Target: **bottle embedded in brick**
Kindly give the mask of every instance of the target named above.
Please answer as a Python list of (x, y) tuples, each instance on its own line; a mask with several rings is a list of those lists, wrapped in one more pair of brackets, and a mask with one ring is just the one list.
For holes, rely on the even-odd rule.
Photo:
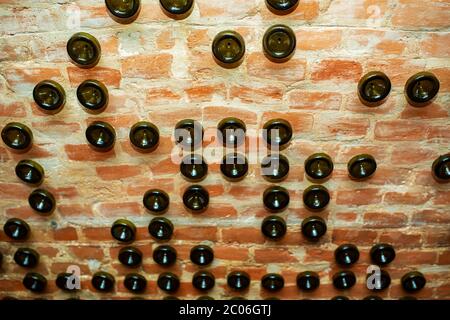
[(130, 273), (125, 276), (124, 281), (124, 286), (131, 292), (136, 293), (140, 293), (144, 292), (147, 286), (147, 281), (143, 275), (136, 273)]
[(93, 114), (98, 114), (104, 111), (108, 105), (109, 99), (109, 95), (108, 90), (105, 85), (101, 82), (97, 80), (86, 80), (79, 85), (77, 89), (77, 97), (79, 102), (82, 106), (86, 112)]
[(160, 141), (160, 136), (159, 129), (153, 124), (144, 120), (133, 125), (130, 131), (129, 137), (132, 147), (136, 150), (143, 153), (148, 153), (152, 152), (157, 149)]
[(172, 265), (176, 263), (177, 256), (177, 252), (176, 249), (171, 246), (167, 245), (162, 245), (154, 249), (153, 254), (153, 258), (156, 263), (162, 266), (167, 267)]
[(273, 62), (280, 63), (286, 62), (294, 56), (295, 51), (297, 42), (296, 41), (296, 37), (294, 31), (289, 27), (285, 25), (278, 24), (273, 26), (268, 29), (264, 35), (263, 40), (263, 46), (264, 52), (266, 57)]
[(67, 44), (67, 51), (69, 56), (74, 64), (80, 68), (90, 69), (96, 66), (100, 60), (101, 54), (101, 48), (100, 44), (96, 38), (92, 35), (84, 32), (80, 32), (73, 35), (69, 40)]
[(272, 213), (276, 213), (284, 211), (288, 207), (290, 200), (289, 191), (283, 187), (279, 186), (273, 186), (265, 190), (263, 196), (263, 202), (266, 209)]
[(347, 167), (350, 178), (354, 180), (362, 181), (371, 178), (375, 173), (377, 168), (377, 164), (374, 157), (370, 155), (366, 154), (362, 154), (354, 157), (349, 161)]
[(152, 213), (158, 215), (166, 213), (169, 207), (170, 202), (170, 198), (168, 194), (164, 191), (159, 189), (152, 189), (147, 191), (144, 195), (143, 199), (143, 203), (146, 209)]
[(367, 73), (359, 82), (358, 87), (358, 95), (361, 102), (365, 105), (372, 107), (379, 106), (385, 102), (391, 90), (391, 84), (390, 80), (384, 73), (375, 71)]
[(209, 202), (209, 194), (207, 190), (203, 187), (199, 185), (195, 185), (188, 187), (185, 191), (183, 195), (183, 201), (185, 208), (194, 213), (200, 213), (204, 212), (208, 208)]
[(86, 130), (86, 138), (89, 143), (90, 147), (94, 150), (100, 152), (107, 152), (113, 149), (115, 144), (116, 137), (116, 133), (113, 127), (107, 123), (102, 121), (95, 121), (90, 124)]
[(417, 271), (411, 271), (404, 275), (401, 279), (401, 283), (404, 290), (410, 292), (416, 292), (421, 290), (426, 284), (426, 279), (424, 275), (421, 272)]
[(215, 278), (213, 274), (211, 272), (202, 270), (197, 272), (193, 275), (192, 281), (192, 285), (197, 289), (203, 291), (207, 291), (212, 289), (215, 285)]
[(91, 280), (92, 286), (97, 290), (103, 292), (110, 292), (114, 290), (115, 283), (115, 279), (113, 275), (107, 272), (101, 271), (99, 271), (94, 274)]
[(18, 265), (25, 268), (33, 268), (38, 265), (40, 257), (39, 253), (33, 249), (29, 248), (20, 248), (15, 252), (14, 256), (14, 260), (16, 263)]
[(281, 290), (284, 286), (285, 282), (283, 277), (279, 274), (274, 273), (271, 273), (264, 275), (261, 280), (261, 286), (266, 290), (273, 292)]
[(180, 285), (180, 281), (178, 276), (173, 273), (169, 272), (164, 272), (159, 275), (157, 282), (158, 287), (162, 290), (171, 293), (175, 292), (179, 289)]
[(21, 123), (16, 122), (12, 122), (7, 124), (2, 130), (1, 135), (2, 139), (6, 146), (12, 150), (18, 153), (24, 153), (30, 150), (32, 146), (33, 142), (33, 135), (31, 129), (25, 125)]
[(16, 165), (15, 170), (16, 176), (21, 180), (26, 183), (35, 186), (42, 184), (45, 174), (44, 170), (42, 166), (36, 162), (32, 160), (22, 160)]
[(318, 182), (319, 183), (324, 181), (330, 177), (333, 171), (334, 167), (333, 161), (330, 156), (324, 153), (315, 153), (307, 158), (304, 163), (305, 169), (306, 174), (308, 179), (314, 182)]
[(299, 4), (299, 0), (266, 0), (266, 4), (269, 10), (273, 13), (279, 15), (286, 15), (293, 12), (297, 8)]
[(134, 241), (136, 234), (136, 227), (131, 221), (124, 219), (119, 219), (114, 222), (111, 228), (111, 233), (112, 237), (118, 241), (125, 243), (129, 243), (133, 241)]
[(118, 256), (118, 260), (124, 265), (130, 267), (136, 267), (140, 265), (142, 261), (143, 257), (142, 251), (137, 248), (131, 246), (127, 246), (120, 249)]
[(51, 80), (45, 80), (38, 83), (33, 90), (33, 97), (36, 104), (42, 112), (47, 114), (52, 115), (59, 113), (63, 108), (66, 102), (66, 95), (65, 91), (61, 85), (55, 81)]
[(279, 240), (284, 237), (287, 231), (287, 228), (285, 220), (281, 217), (273, 215), (266, 217), (263, 221), (261, 226), (261, 230), (264, 236), (265, 236), (271, 240), (275, 241)]
[(149, 234), (155, 239), (161, 241), (165, 241), (170, 240), (173, 234), (174, 227), (171, 221), (168, 219), (161, 217), (157, 217), (153, 219), (152, 219), (148, 227)]
[(229, 30), (218, 33), (214, 39), (212, 46), (212, 50), (214, 59), (216, 63), (225, 68), (231, 69), (232, 68), (236, 68), (241, 65), (244, 59), (246, 47), (245, 46), (245, 42), (242, 36), (238, 33), (234, 31)]
[(44, 189), (36, 189), (29, 195), (28, 200), (30, 207), (39, 214), (43, 216), (47, 216), (52, 214), (56, 207), (56, 201), (52, 193)]
[(33, 292), (38, 293), (44, 292), (47, 286), (47, 280), (42, 274), (35, 272), (29, 272), (24, 277), (22, 282), (25, 288)]
[(296, 282), (299, 289), (306, 291), (312, 291), (318, 288), (320, 284), (320, 279), (319, 275), (315, 272), (311, 271), (307, 271), (300, 273), (297, 275)]
[(446, 183), (450, 182), (450, 153), (445, 154), (439, 157), (433, 162), (432, 167), (432, 174), (435, 180), (442, 183)]
[(160, 5), (164, 13), (169, 17), (173, 19), (179, 20), (187, 18), (192, 12), (194, 8), (194, 0), (160, 0)]
[(424, 107), (432, 103), (437, 96), (440, 88), (440, 83), (436, 76), (429, 72), (419, 72), (408, 79), (408, 80), (405, 86), (405, 95), (408, 102), (411, 106), (416, 107)]
[(326, 208), (330, 201), (330, 195), (328, 189), (323, 186), (319, 185), (313, 185), (304, 190), (303, 197), (303, 203), (309, 210), (314, 211), (321, 211)]
[(264, 158), (261, 162), (261, 170), (263, 178), (270, 182), (280, 182), (286, 179), (289, 173), (290, 167), (288, 158), (281, 154), (275, 153), (274, 154), (270, 154)]
[(229, 117), (222, 120), (218, 125), (218, 136), (220, 141), (222, 141), (224, 147), (231, 147), (233, 148), (242, 145), (245, 141), (246, 125), (242, 120), (233, 117)]
[(193, 247), (190, 252), (190, 258), (193, 263), (199, 266), (206, 266), (211, 264), (214, 259), (214, 253), (212, 248), (206, 245), (200, 245)]
[(108, 14), (115, 21), (122, 24), (129, 24), (135, 21), (138, 17), (141, 9), (141, 5), (140, 0), (106, 0), (105, 2)]
[(227, 282), (228, 286), (234, 290), (238, 291), (242, 291), (247, 289), (250, 285), (251, 279), (250, 281), (250, 276), (247, 272), (243, 271), (234, 271), (227, 275)]

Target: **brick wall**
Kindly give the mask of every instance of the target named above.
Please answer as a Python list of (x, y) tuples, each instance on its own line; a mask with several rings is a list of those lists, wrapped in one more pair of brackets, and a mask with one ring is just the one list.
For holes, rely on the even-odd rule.
[[(285, 276), (286, 286), (277, 296), (281, 298), (329, 298), (340, 293), (358, 299), (371, 294), (364, 286), (365, 270), (369, 264), (368, 251), (373, 244), (381, 241), (393, 244), (397, 250), (397, 258), (387, 269), (394, 283), (379, 296), (395, 299), (405, 295), (400, 286), (400, 277), (409, 270), (421, 270), (428, 280), (427, 286), (416, 296), (420, 298), (450, 298), (450, 187), (433, 181), (430, 172), (431, 163), (439, 155), (449, 151), (450, 53), (450, 3), (445, 0), (302, 0), (297, 10), (288, 16), (275, 16), (267, 10), (263, 0), (196, 1), (194, 12), (187, 20), (173, 21), (162, 13), (156, 0), (144, 0), (140, 18), (131, 25), (118, 25), (107, 16), (103, 1), (36, 1), (1, 0), (0, 5), (0, 126), (14, 120), (30, 125), (35, 137), (35, 147), (26, 155), (16, 155), (0, 145), (0, 225), (12, 216), (25, 219), (33, 229), (31, 239), (25, 243), (13, 243), (0, 231), (0, 250), (4, 256), (0, 277), (0, 296), (62, 298), (72, 296), (57, 289), (53, 280), (72, 263), (81, 266), (83, 291), (75, 296), (87, 299), (133, 297), (123, 286), (123, 277), (129, 271), (117, 261), (118, 243), (111, 238), (109, 229), (114, 219), (126, 217), (138, 226), (137, 246), (143, 250), (145, 258), (141, 271), (150, 282), (145, 297), (155, 299), (165, 296), (156, 286), (157, 275), (165, 269), (153, 263), (151, 252), (156, 245), (146, 230), (151, 217), (142, 206), (142, 196), (150, 187), (160, 187), (171, 194), (171, 208), (166, 215), (175, 225), (174, 239), (168, 242), (178, 250), (179, 262), (169, 269), (180, 275), (183, 282), (178, 297), (196, 297), (200, 295), (189, 282), (197, 268), (189, 260), (189, 249), (199, 243), (212, 244), (217, 257), (210, 269), (218, 281), (210, 295), (216, 298), (228, 298), (234, 295), (226, 286), (225, 277), (230, 270), (243, 269), (251, 274), (253, 282), (246, 298), (273, 296), (261, 290), (259, 280), (266, 272), (279, 272)], [(176, 121), (189, 117), (200, 120), (206, 128), (214, 128), (225, 116), (236, 116), (245, 121), (249, 129), (258, 129), (265, 120), (279, 116), (291, 121), (296, 136), (285, 153), (292, 164), (289, 178), (281, 184), (292, 192), (289, 210), (281, 214), (288, 222), (288, 235), (280, 242), (265, 241), (260, 231), (261, 221), (267, 214), (262, 205), (262, 191), (271, 184), (261, 178), (258, 165), (251, 165), (249, 175), (241, 183), (229, 183), (222, 178), (218, 165), (212, 165), (204, 183), (211, 195), (210, 209), (201, 215), (192, 215), (184, 210), (180, 196), (187, 184), (180, 175), (178, 165), (171, 163), (169, 155), (173, 147), (171, 136)], [(318, 244), (308, 243), (299, 233), (301, 221), (310, 214), (303, 206), (300, 195), (310, 183), (304, 176), (303, 162), (310, 154), (322, 151), (331, 155), (335, 163), (333, 178), (324, 184), (331, 191), (332, 199), (328, 209), (319, 215), (327, 220), (328, 232)], [(32, 189), (19, 182), (14, 173), (14, 165), (23, 158), (36, 159), (46, 170), (45, 186), (57, 197), (57, 211), (50, 217), (40, 217), (29, 208), (27, 198)], [(273, 64), (263, 56), (261, 42), (265, 29), (276, 23), (288, 24), (296, 32), (298, 43), (295, 58), (284, 64)], [(246, 60), (238, 69), (226, 70), (213, 63), (210, 49), (212, 38), (224, 29), (235, 29), (244, 36), (247, 46)], [(99, 66), (90, 70), (80, 70), (68, 61), (65, 44), (76, 30), (89, 31), (101, 41), (103, 53)], [(442, 82), (439, 97), (432, 105), (421, 109), (408, 106), (403, 95), (403, 87), (408, 77), (422, 70), (434, 72)], [(357, 286), (342, 293), (334, 290), (330, 280), (337, 268), (332, 253), (337, 245), (346, 242), (355, 243), (361, 250), (360, 262), (351, 269), (359, 276)], [(385, 72), (392, 81), (393, 91), (385, 104), (376, 108), (365, 107), (358, 100), (356, 90), (358, 79), (372, 69)], [(34, 247), (42, 256), (37, 269), (50, 280), (46, 293), (39, 295), (28, 293), (20, 283), (26, 271), (14, 264), (12, 257), (17, 247)], [(38, 111), (32, 100), (32, 89), (38, 81), (50, 78), (59, 81), (66, 91), (69, 100), (60, 115), (48, 116)], [(110, 92), (110, 105), (102, 115), (94, 116), (84, 113), (76, 99), (76, 86), (89, 77), (105, 82)], [(153, 154), (145, 155), (133, 151), (128, 140), (129, 129), (136, 121), (145, 119), (154, 122), (162, 133), (161, 145)], [(115, 127), (118, 137), (115, 149), (105, 155), (91, 151), (84, 138), (85, 127), (92, 119), (105, 119)], [(380, 167), (376, 175), (367, 182), (351, 182), (346, 173), (346, 163), (352, 156), (362, 152), (374, 154)], [(91, 275), (98, 270), (110, 271), (116, 277), (117, 285), (115, 294), (97, 294), (90, 284)], [(321, 287), (308, 295), (295, 287), (296, 273), (307, 270), (320, 272)], [(81, 28), (67, 26), (66, 10), (72, 2), (81, 8)]]

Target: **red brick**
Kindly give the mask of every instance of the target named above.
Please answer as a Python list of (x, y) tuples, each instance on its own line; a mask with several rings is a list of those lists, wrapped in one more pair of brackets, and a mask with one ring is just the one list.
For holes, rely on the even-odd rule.
[(447, 110), (439, 105), (434, 103), (424, 108), (417, 108), (407, 105), (404, 110), (401, 114), (401, 119), (435, 119), (444, 118), (442, 119), (448, 118), (449, 114)]
[(24, 287), (21, 280), (14, 280), (4, 279), (0, 279), (0, 287), (1, 287), (3, 292), (12, 292), (23, 291), (24, 289)]
[(411, 223), (415, 225), (432, 224), (437, 224), (448, 225), (450, 222), (450, 212), (434, 210), (428, 209), (430, 210), (422, 210), (418, 212), (414, 213)]
[(56, 207), (61, 215), (66, 216), (64, 215), (71, 216), (92, 216), (93, 214), (91, 207), (89, 205), (71, 204), (61, 204)]
[(104, 253), (102, 248), (101, 247), (93, 246), (72, 246), (68, 248), (77, 259), (86, 260), (93, 259), (101, 261), (104, 257)]
[(110, 230), (110, 227), (104, 227), (102, 228), (98, 227), (85, 227), (81, 230), (84, 236), (87, 240), (98, 241), (109, 241), (107, 240), (113, 241)]
[(260, 229), (258, 228), (247, 227), (243, 228), (242, 227), (238, 228), (225, 228), (221, 230), (221, 238), (223, 242), (228, 243), (264, 243), (265, 239)]
[(346, 117), (338, 118), (334, 116), (321, 117), (315, 120), (315, 129), (319, 136), (331, 138), (336, 139), (352, 139), (366, 137), (370, 124), (369, 120), (365, 118), (354, 118)]
[(435, 287), (435, 299), (447, 300), (450, 299), (450, 284), (445, 284)]
[(181, 240), (197, 240), (202, 241), (206, 240), (217, 241), (217, 227), (201, 226), (191, 226), (187, 227), (183, 226), (181, 227), (176, 227), (174, 231), (174, 239)]
[(438, 257), (438, 264), (443, 265), (450, 265), (450, 251), (443, 251), (445, 252), (441, 252)]
[(404, 168), (394, 168), (390, 166), (386, 166), (379, 163), (382, 161), (378, 161), (378, 167), (374, 175), (369, 180), (371, 184), (375, 184), (384, 185), (389, 184), (398, 185), (402, 185), (407, 184), (410, 178), (412, 173), (410, 169)]
[(339, 46), (341, 42), (342, 38), (342, 30), (337, 29), (335, 30), (328, 28), (328, 30), (300, 30), (296, 32), (297, 42), (297, 48), (300, 50), (311, 51), (324, 50), (328, 50), (333, 49)]
[(148, 89), (146, 97), (146, 99), (148, 103), (155, 104), (166, 104), (170, 101), (180, 101), (182, 97), (176, 92), (174, 92), (171, 88), (163, 87), (155, 87), (157, 88), (152, 88)]
[(97, 67), (90, 69), (83, 69), (76, 67), (67, 67), (67, 71), (69, 78), (72, 87), (77, 87), (84, 81), (90, 79), (95, 79), (102, 82), (106, 86), (110, 86), (115, 88), (119, 88), (122, 78), (120, 70), (105, 67), (101, 67), (97, 66)]
[(290, 91), (289, 98), (290, 108), (293, 109), (316, 110), (339, 110), (342, 100), (341, 94), (333, 92), (320, 92), (322, 91), (313, 92), (296, 90)]
[(391, 204), (416, 205), (420, 205), (426, 203), (432, 196), (432, 194), (428, 192), (416, 192), (410, 191), (412, 192), (387, 192), (384, 197), (384, 202)]
[(235, 247), (222, 245), (222, 246), (218, 245), (214, 245), (214, 252), (215, 258), (224, 260), (237, 261), (244, 261), (248, 260), (249, 254), (249, 250), (246, 248)]
[(0, 198), (3, 199), (23, 199), (27, 198), (29, 193), (30, 193), (30, 189), (25, 186), (25, 185), (13, 183), (0, 183)]
[(389, 120), (385, 121), (378, 121), (375, 125), (375, 138), (379, 140), (388, 141), (419, 141), (427, 139), (428, 135), (429, 129), (428, 125), (422, 122), (418, 122), (410, 120)]
[(448, 228), (433, 228), (427, 227), (426, 230), (423, 235), (424, 239), (424, 244), (428, 247), (448, 247), (448, 246), (450, 242), (450, 233), (448, 232)]
[(187, 45), (189, 49), (197, 48), (201, 46), (205, 46), (206, 48), (210, 42), (212, 40), (210, 36), (208, 36), (208, 29), (191, 29), (187, 38)]
[(419, 233), (410, 233), (394, 231), (389, 232), (384, 232), (380, 234), (379, 241), (384, 243), (388, 243), (394, 246), (405, 247), (419, 247), (422, 242), (422, 235)]
[(49, 258), (55, 258), (58, 254), (59, 250), (56, 248), (52, 247), (49, 245), (47, 246), (39, 246), (35, 249), (43, 256), (45, 256)]
[(312, 69), (311, 79), (315, 81), (322, 81), (326, 80), (337, 81), (350, 81), (357, 82), (361, 78), (362, 72), (362, 68), (360, 63), (356, 61), (346, 60), (323, 60), (313, 66)]
[(171, 74), (171, 68), (173, 57), (169, 54), (157, 54), (153, 55), (144, 55), (127, 57), (122, 60), (122, 70), (123, 76), (133, 78), (151, 79), (155, 79), (168, 78)]
[(38, 82), (45, 80), (51, 80), (60, 81), (62, 77), (60, 70), (55, 68), (32, 68), (28, 67), (23, 69), (17, 68), (6, 69), (4, 74), (6, 79), (9, 84), (13, 89), (17, 89), (25, 83), (29, 85), (33, 88)]
[(400, 3), (394, 9), (392, 19), (392, 23), (394, 26), (417, 29), (422, 28), (439, 28), (448, 26), (448, 22), (450, 19), (450, 14), (446, 3), (439, 0), (430, 0), (425, 3), (419, 0), (399, 0)]
[(332, 229), (332, 239), (333, 243), (339, 244), (348, 243), (355, 243), (359, 245), (372, 245), (375, 241), (377, 237), (377, 232), (365, 229)]
[(358, 218), (358, 214), (354, 212), (335, 212), (334, 215), (334, 219), (335, 219), (342, 222), (343, 221), (348, 223), (352, 223), (356, 222), (357, 218)]
[(123, 165), (117, 165), (119, 166), (114, 166), (96, 167), (96, 169), (98, 176), (102, 179), (107, 181), (114, 180), (120, 180), (139, 175), (141, 171), (139, 166)]
[(248, 75), (252, 77), (286, 82), (291, 83), (303, 80), (305, 78), (306, 60), (294, 58), (283, 64), (274, 63), (269, 60), (261, 53), (253, 53), (248, 55), (247, 60)]
[(109, 151), (105, 153), (101, 152), (97, 152), (92, 149), (88, 146), (86, 141), (86, 144), (80, 145), (65, 145), (64, 148), (68, 158), (75, 161), (103, 161), (110, 158), (115, 157), (115, 153), (114, 150)]
[(432, 265), (436, 263), (437, 259), (437, 253), (433, 251), (414, 250), (410, 250), (406, 251), (402, 250), (396, 252), (395, 264), (397, 266), (402, 265), (406, 266), (417, 265)]
[(416, 147), (408, 145), (406, 146), (399, 146), (401, 145), (395, 147), (392, 153), (391, 162), (396, 165), (414, 165), (426, 162), (432, 161), (437, 158), (438, 154), (435, 150), (429, 148), (423, 147)]
[(337, 193), (336, 203), (339, 205), (366, 205), (379, 203), (381, 201), (382, 195), (379, 189), (371, 188), (364, 189), (342, 190), (339, 190)]
[(76, 229), (72, 227), (68, 227), (66, 228), (58, 229), (54, 231), (53, 232), (53, 236), (54, 240), (61, 241), (73, 241), (78, 240), (78, 237)]
[(334, 259), (334, 250), (327, 249), (315, 247), (307, 247), (306, 250), (304, 258), (304, 262), (307, 263), (311, 262), (312, 263), (316, 263), (321, 261), (329, 263), (333, 261)]
[(207, 102), (212, 100), (214, 96), (225, 97), (227, 93), (226, 90), (225, 84), (221, 83), (215, 84), (210, 85), (206, 83), (204, 84), (196, 84), (196, 83), (185, 90), (191, 102)]
[(215, 218), (236, 218), (237, 216), (237, 210), (232, 205), (228, 204), (224, 204), (212, 203), (208, 209), (203, 213), (202, 212), (202, 217)]
[(450, 191), (439, 190), (435, 192), (437, 193), (436, 194), (433, 200), (433, 203), (436, 205), (449, 205), (450, 203)]
[(231, 87), (230, 92), (230, 98), (232, 99), (236, 98), (240, 100), (245, 103), (262, 103), (266, 104), (273, 103), (281, 103), (283, 96), (283, 89), (272, 85), (268, 87), (260, 87), (239, 85)]
[(422, 40), (420, 47), (422, 52), (424, 56), (437, 57), (449, 57), (450, 53), (446, 44), (450, 41), (450, 34), (446, 33), (430, 33), (426, 39)]
[(13, 102), (9, 103), (1, 102), (0, 105), (0, 117), (17, 117), (24, 118), (26, 115), (26, 111), (25, 106), (23, 103), (17, 102)]
[(141, 216), (143, 210), (141, 204), (136, 202), (125, 202), (115, 203), (110, 202), (106, 203), (100, 203), (96, 208), (99, 215), (105, 217), (130, 217)]
[(372, 212), (365, 213), (363, 218), (364, 222), (363, 224), (365, 228), (398, 228), (406, 226), (408, 219), (404, 213)]
[(289, 249), (279, 248), (274, 249), (268, 248), (262, 249), (256, 249), (254, 252), (254, 258), (256, 263), (264, 263), (262, 264), (271, 263), (291, 263), (298, 262), (298, 260), (293, 253), (288, 250)]
[(286, 112), (264, 112), (262, 116), (262, 120), (261, 127), (268, 121), (274, 119), (279, 118), (283, 119), (287, 121), (291, 124), (293, 130), (294, 136), (297, 134), (311, 131), (314, 121), (313, 114), (294, 111), (290, 111)]
[(169, 29), (170, 30), (162, 30), (158, 35), (156, 41), (157, 45), (159, 49), (171, 49), (173, 48), (175, 44), (175, 40), (174, 36), (173, 31)]

